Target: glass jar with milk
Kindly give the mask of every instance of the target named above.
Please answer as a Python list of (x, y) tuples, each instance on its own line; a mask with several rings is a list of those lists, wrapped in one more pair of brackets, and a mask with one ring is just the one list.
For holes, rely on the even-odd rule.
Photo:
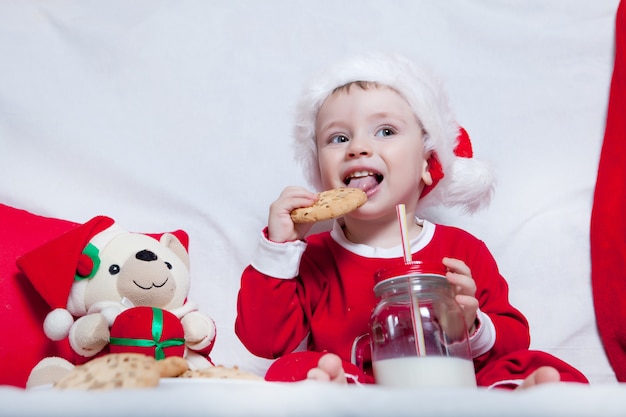
[(445, 277), (445, 269), (443, 265), (413, 261), (388, 269), (379, 271), (376, 275), (375, 293), (379, 301), (372, 313), (370, 338), (373, 372), (377, 384), (396, 387), (476, 387), (476, 380), (465, 320), (460, 307), (455, 300), (453, 290)]

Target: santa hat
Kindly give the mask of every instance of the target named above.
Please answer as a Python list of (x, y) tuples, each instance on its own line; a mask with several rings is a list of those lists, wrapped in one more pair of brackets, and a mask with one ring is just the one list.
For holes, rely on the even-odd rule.
[(66, 309), (72, 292), (74, 283), (95, 274), (99, 261), (97, 254), (98, 247), (89, 241), (97, 235), (106, 230), (113, 230), (114, 220), (105, 216), (97, 216), (52, 240), (45, 243), (17, 259), (16, 263), (37, 291), (53, 310), (46, 318), (44, 325), (44, 330), (47, 336), (54, 340), (60, 340), (66, 336), (73, 321), (72, 314)]
[(394, 55), (366, 55), (339, 62), (311, 80), (302, 93), (297, 109), (295, 131), (295, 143), (296, 159), (303, 165), (307, 179), (316, 190), (321, 190), (321, 177), (317, 160), (317, 150), (315, 136), (315, 122), (319, 109), (335, 89), (356, 81), (372, 82), (394, 89), (409, 103), (425, 132), (425, 148), (433, 151), (429, 165), (434, 184), (423, 189), (418, 206), (419, 211), (434, 205), (457, 206), (471, 213), (490, 203), (493, 192), (494, 180), (490, 169), (485, 163), (473, 158), (472, 146), (466, 131), (456, 122), (441, 84), (433, 75), (402, 57)]

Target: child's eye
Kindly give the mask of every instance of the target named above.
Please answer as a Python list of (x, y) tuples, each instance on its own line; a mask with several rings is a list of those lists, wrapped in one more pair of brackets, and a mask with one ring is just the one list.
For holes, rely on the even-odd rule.
[(380, 129), (376, 132), (375, 136), (380, 137), (384, 137), (393, 135), (395, 133), (394, 130), (388, 127), (385, 127)]
[(344, 143), (349, 141), (349, 139), (347, 136), (343, 135), (334, 135), (336, 136), (332, 136), (329, 141), (331, 143)]

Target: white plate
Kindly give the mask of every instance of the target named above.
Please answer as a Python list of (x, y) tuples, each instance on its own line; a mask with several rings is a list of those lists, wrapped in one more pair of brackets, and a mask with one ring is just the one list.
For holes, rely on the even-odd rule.
[(213, 378), (195, 377), (193, 378), (161, 378), (160, 381), (159, 386), (176, 386), (181, 385), (204, 384), (253, 384), (266, 383), (266, 381), (262, 380), (230, 378)]

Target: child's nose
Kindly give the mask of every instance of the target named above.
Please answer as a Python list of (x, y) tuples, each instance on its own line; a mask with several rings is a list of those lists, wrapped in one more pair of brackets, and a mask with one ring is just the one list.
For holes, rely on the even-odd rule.
[(347, 152), (348, 157), (352, 158), (364, 156), (368, 156), (372, 154), (371, 142), (368, 139), (364, 138), (353, 137), (349, 143), (348, 147)]

